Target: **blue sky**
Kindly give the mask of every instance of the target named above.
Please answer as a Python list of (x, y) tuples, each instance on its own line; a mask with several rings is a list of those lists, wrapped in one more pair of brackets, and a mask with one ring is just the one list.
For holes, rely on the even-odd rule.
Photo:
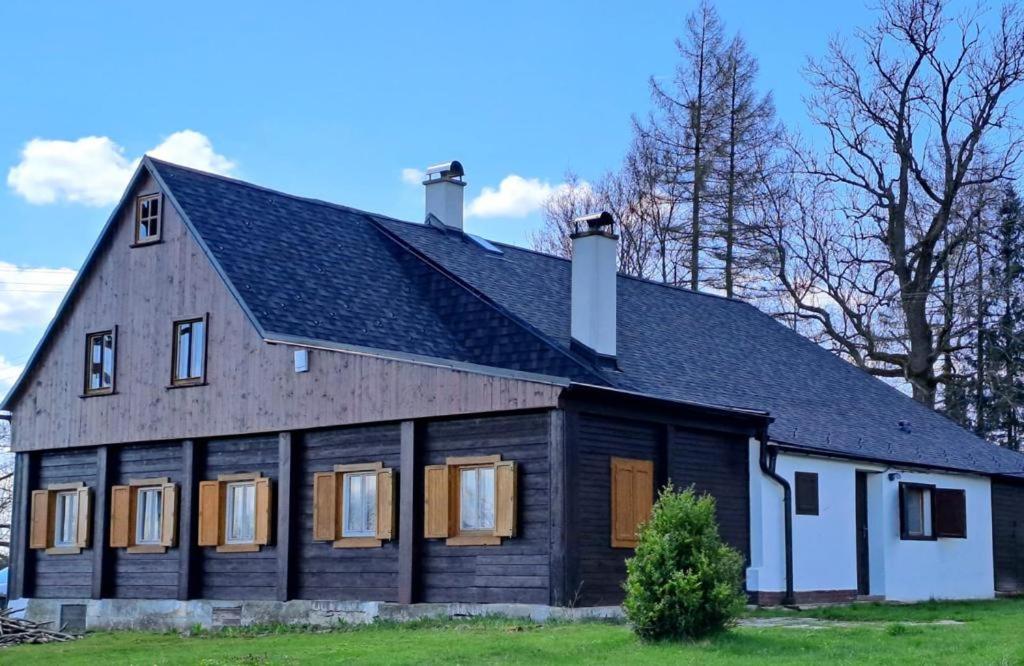
[[(493, 238), (522, 244), (539, 224), (536, 199), (570, 167), (588, 180), (617, 165), (629, 140), (631, 113), (644, 113), (649, 105), (648, 77), (670, 74), (676, 60), (673, 41), (696, 2), (635, 2), (397, 3), (25, 2), (9, 0), (0, 5), (0, 267), (0, 395), (31, 353), (73, 270), (79, 268), (108, 214), (134, 159), (155, 148), (167, 158), (181, 155), (258, 184), (411, 219), (422, 218), (422, 191), (409, 170), (457, 157), (467, 168), (468, 230)], [(793, 128), (804, 124), (802, 67), (807, 56), (823, 53), (828, 35), (870, 22), (871, 13), (861, 2), (733, 1), (717, 3), (728, 31), (740, 31), (761, 63), (760, 87), (773, 91), (781, 118)], [(474, 205), (486, 187), (495, 192)]]

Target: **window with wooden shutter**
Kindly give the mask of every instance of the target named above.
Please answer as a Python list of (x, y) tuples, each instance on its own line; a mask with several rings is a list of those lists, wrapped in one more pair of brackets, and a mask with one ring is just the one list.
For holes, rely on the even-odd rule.
[(90, 546), (91, 530), (91, 490), (81, 482), (60, 484), (52, 484), (45, 489), (32, 491), (29, 536), (29, 548), (34, 549), (41, 549), (52, 555), (77, 554)]
[(934, 490), (935, 536), (942, 538), (967, 538), (966, 492), (961, 489), (942, 489), (938, 488)]
[(115, 548), (125, 548), (130, 553), (162, 553), (175, 545), (178, 519), (177, 486), (165, 477), (132, 480), (126, 485), (112, 486), (111, 493), (110, 547)]
[(393, 469), (384, 467), (382, 462), (336, 465), (332, 472), (319, 472), (314, 474), (314, 517), (313, 522), (314, 540), (331, 541), (334, 548), (379, 547), (383, 542), (394, 538), (395, 487)]
[(199, 482), (199, 507), (198, 546), (216, 547), (219, 552), (254, 552), (271, 542), (273, 511), (273, 501), (271, 480), (256, 473), (220, 475), (216, 481), (210, 480)]
[(425, 467), (425, 506), (424, 533), (426, 538), (445, 538), (447, 545), (500, 545), (502, 538), (515, 537), (517, 514), (517, 469), (514, 461), (502, 461), (500, 455), (451, 457), (442, 465), (433, 465)]
[(638, 540), (637, 536), (639, 527), (650, 517), (654, 499), (653, 461), (627, 459), (612, 457), (611, 462), (611, 546), (618, 548), (635, 548)]
[(795, 472), (794, 478), (795, 492), (795, 513), (799, 515), (808, 515), (815, 516), (819, 515), (819, 498), (818, 477), (818, 473), (799, 472)]

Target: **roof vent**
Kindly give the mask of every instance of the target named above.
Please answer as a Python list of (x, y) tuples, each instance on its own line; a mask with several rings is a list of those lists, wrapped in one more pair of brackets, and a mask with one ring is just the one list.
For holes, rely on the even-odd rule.
[(426, 179), (422, 182), (425, 187), (426, 207), (426, 220), (428, 224), (432, 222), (432, 218), (446, 227), (459, 230), (463, 230), (463, 188), (467, 185), (462, 179), (465, 173), (460, 161), (450, 161), (428, 167), (426, 171)]
[(911, 423), (908, 421), (902, 420), (898, 422), (898, 426), (901, 431), (905, 433), (911, 433), (912, 431)]

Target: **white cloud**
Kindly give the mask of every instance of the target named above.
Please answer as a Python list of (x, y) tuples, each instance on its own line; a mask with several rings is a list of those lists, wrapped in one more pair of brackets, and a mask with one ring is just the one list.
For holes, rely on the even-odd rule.
[(19, 267), (13, 264), (0, 261), (0, 332), (16, 332), (44, 326), (49, 322), (76, 274), (74, 270), (67, 268), (52, 269)]
[(424, 179), (425, 176), (423, 171), (413, 168), (403, 168), (401, 172), (401, 178), (404, 183), (412, 185), (420, 185)]
[(0, 397), (5, 395), (20, 375), (24, 368), (24, 364), (18, 365), (9, 362), (0, 354)]
[[(93, 206), (104, 206), (117, 202), (141, 158), (126, 158), (125, 149), (107, 136), (88, 136), (73, 141), (42, 139), (32, 139), (23, 148), (20, 162), (8, 171), (7, 183), (15, 192), (33, 204), (49, 204), (62, 201)], [(186, 129), (172, 134), (148, 153), (157, 158), (214, 173), (230, 174), (236, 165), (227, 158), (215, 152), (208, 137), (193, 130)]]
[(527, 179), (515, 174), (510, 174), (501, 181), (497, 189), (490, 187), (484, 187), (479, 195), (469, 202), (467, 209), (467, 216), (481, 218), (507, 217), (522, 218), (540, 209), (544, 201), (565, 185), (553, 185), (535, 178)]

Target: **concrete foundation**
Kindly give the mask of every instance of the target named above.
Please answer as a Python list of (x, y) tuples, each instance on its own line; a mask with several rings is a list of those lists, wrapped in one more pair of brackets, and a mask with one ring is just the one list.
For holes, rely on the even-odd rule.
[(552, 620), (616, 619), (624, 617), (619, 606), (606, 607), (569, 608), (523, 604), (483, 604), (441, 603), (403, 604), (380, 602), (294, 600), (286, 602), (270, 601), (158, 600), (104, 599), (18, 599), (10, 602), (16, 616), (36, 621), (50, 621), (57, 627), (63, 605), (86, 605), (86, 630), (184, 630), (199, 626), (206, 629), (271, 624), (308, 625), (326, 627), (341, 624), (364, 624), (376, 621), (392, 621), (401, 622), (425, 618), (503, 617), (541, 622)]

